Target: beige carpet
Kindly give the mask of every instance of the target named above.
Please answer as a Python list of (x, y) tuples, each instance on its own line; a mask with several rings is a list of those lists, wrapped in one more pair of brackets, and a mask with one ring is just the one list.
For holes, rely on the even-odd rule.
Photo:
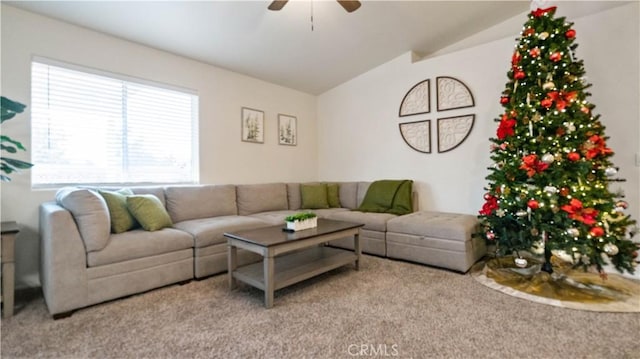
[(359, 357), (440, 358), (640, 358), (640, 315), (636, 313), (604, 313), (580, 311), (544, 305), (506, 295), (482, 285), (470, 276), (393, 260), (365, 256), (359, 273), (347, 267), (277, 292), (274, 309), (264, 310), (262, 292), (248, 287), (232, 292), (227, 291), (226, 276), (222, 275), (180, 286), (172, 286), (80, 310), (69, 318), (53, 321), (47, 313), (43, 300), (39, 297), (21, 306), (13, 318), (1, 321), (1, 358), (355, 358)]

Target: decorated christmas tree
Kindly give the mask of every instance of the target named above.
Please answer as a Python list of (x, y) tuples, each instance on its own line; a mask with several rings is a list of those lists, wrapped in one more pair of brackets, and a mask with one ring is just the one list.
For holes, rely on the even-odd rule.
[(586, 268), (594, 265), (602, 275), (604, 265), (611, 263), (620, 271), (633, 272), (638, 246), (630, 240), (635, 230), (634, 221), (624, 212), (628, 205), (622, 198), (623, 193), (612, 193), (609, 184), (623, 179), (617, 178), (618, 169), (612, 163), (613, 150), (607, 146), (605, 127), (593, 111), (595, 106), (589, 102), (583, 62), (574, 55), (576, 32), (564, 17), (555, 17), (555, 7), (533, 10), (528, 16), (512, 57), (507, 83), (500, 100), (504, 110), (499, 119), (496, 137), (492, 139), (491, 159), (495, 163), (489, 170), (487, 192), (484, 196), (485, 203), (480, 211), (481, 235), (495, 246), (497, 256), (514, 255), (519, 258), (524, 251), (546, 255), (542, 270), (550, 273), (553, 271), (550, 259), (553, 253), (563, 253), (574, 265)]

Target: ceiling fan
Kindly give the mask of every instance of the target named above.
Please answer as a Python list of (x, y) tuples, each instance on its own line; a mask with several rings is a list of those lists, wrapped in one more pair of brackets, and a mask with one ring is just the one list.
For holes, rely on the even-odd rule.
[[(356, 0), (336, 0), (346, 11), (350, 13), (358, 9), (361, 5), (360, 1)], [(267, 9), (274, 11), (278, 11), (282, 9), (286, 4), (289, 0), (273, 0)]]

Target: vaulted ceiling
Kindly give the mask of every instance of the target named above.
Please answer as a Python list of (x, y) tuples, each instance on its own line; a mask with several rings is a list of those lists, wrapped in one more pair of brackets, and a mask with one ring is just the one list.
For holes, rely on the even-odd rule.
[(4, 2), (13, 6), (214, 65), (308, 93), (319, 94), (410, 50), (426, 56), (527, 10), (531, 4), (527, 1), (362, 1), (361, 9), (349, 14), (336, 2), (329, 0), (291, 0), (280, 12), (266, 10), (270, 1), (82, 1), (52, 1)]

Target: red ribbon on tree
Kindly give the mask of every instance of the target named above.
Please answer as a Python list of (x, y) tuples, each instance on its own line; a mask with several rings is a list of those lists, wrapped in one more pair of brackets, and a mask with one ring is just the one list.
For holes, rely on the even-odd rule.
[(551, 107), (553, 103), (553, 100), (549, 98), (544, 98), (546, 99), (542, 99), (540, 103), (543, 107), (547, 108), (547, 109)]
[(507, 137), (508, 136), (513, 136), (514, 134), (514, 128), (516, 124), (516, 120), (512, 118), (510, 118), (505, 114), (503, 114), (499, 126), (497, 130), (497, 137), (501, 140)]
[(491, 215), (494, 210), (499, 208), (498, 201), (497, 197), (490, 195), (486, 200), (486, 201), (479, 213), (486, 216)]
[(538, 160), (537, 155), (533, 154), (529, 155), (523, 157), (523, 164), (518, 168), (527, 171), (528, 177), (532, 177), (537, 173), (539, 173), (545, 170), (549, 167), (549, 164)]
[(573, 102), (577, 97), (577, 91), (573, 91), (566, 93), (559, 91), (552, 91), (547, 94), (547, 99), (556, 103), (556, 109), (562, 110), (566, 107), (568, 103)]
[(606, 147), (605, 139), (597, 135), (592, 135), (582, 147), (582, 149), (584, 154), (587, 159), (592, 159), (599, 155), (606, 155), (614, 153), (610, 148)]
[(593, 208), (583, 208), (583, 204), (580, 200), (573, 198), (570, 203), (561, 207), (562, 210), (568, 213), (570, 219), (576, 220), (581, 222), (587, 225), (592, 225), (596, 223), (596, 218), (598, 214), (597, 210)]
[(522, 56), (517, 50), (512, 56), (512, 60), (511, 62), (513, 67), (516, 67), (520, 61), (522, 57)]
[(537, 9), (531, 13), (534, 17), (540, 17), (550, 12), (555, 11), (557, 7), (555, 6), (547, 8), (543, 9), (537, 8), (539, 9)]

